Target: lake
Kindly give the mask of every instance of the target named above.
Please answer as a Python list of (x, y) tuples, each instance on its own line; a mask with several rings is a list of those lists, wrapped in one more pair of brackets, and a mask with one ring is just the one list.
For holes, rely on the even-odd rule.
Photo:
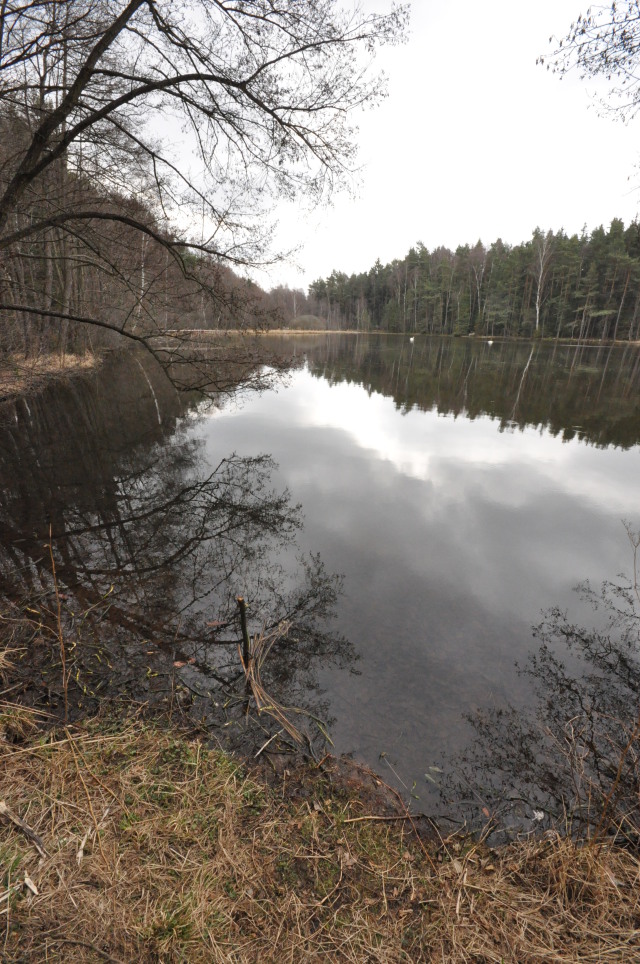
[[(17, 572), (24, 592), (45, 594), (49, 524), (62, 586), (79, 598), (83, 613), (68, 618), (90, 657), (75, 655), (85, 706), (125, 689), (136, 700), (169, 699), (227, 734), (242, 728), (242, 682), (238, 685), (234, 597), (242, 594), (250, 605), (251, 632), (288, 618), (291, 638), (277, 642), (262, 674), (266, 689), (284, 704), (312, 713), (303, 719), (313, 745), (322, 746), (325, 725), (337, 752), (352, 754), (432, 811), (445, 807), (437, 792), (474, 734), (467, 715), (511, 704), (519, 714), (534, 703), (531, 679), (517, 671), (537, 645), (531, 630), (551, 607), (570, 610), (577, 620), (590, 621), (590, 611), (574, 590), (586, 578), (595, 586), (633, 568), (633, 554), (622, 521), (639, 526), (640, 356), (635, 346), (574, 346), (393, 336), (328, 334), (283, 337), (277, 348), (294, 359), (289, 373), (263, 392), (244, 391), (186, 407), (159, 373), (145, 362), (107, 363), (108, 372), (14, 406), (1, 433), (3, 500), (2, 548), (5, 592)], [(262, 715), (255, 740), (264, 743), (278, 730)], [(101, 677), (95, 653), (108, 651), (112, 673)], [(40, 679), (47, 669), (33, 656), (30, 677)], [(577, 661), (560, 643), (558, 652), (570, 669)], [(49, 681), (42, 690), (59, 701), (60, 686)]]

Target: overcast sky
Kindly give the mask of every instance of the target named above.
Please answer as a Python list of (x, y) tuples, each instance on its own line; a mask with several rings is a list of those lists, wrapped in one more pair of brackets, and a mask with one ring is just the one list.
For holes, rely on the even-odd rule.
[[(549, 36), (563, 37), (578, 14), (587, 10), (589, 0), (484, 0), (413, 0), (409, 44), (381, 51), (376, 61), (389, 77), (389, 98), (376, 110), (359, 116), (361, 180), (357, 198), (336, 197), (333, 207), (302, 215), (299, 208), (282, 209), (278, 242), (284, 247), (303, 246), (297, 259), (303, 271), (280, 266), (258, 280), (266, 287), (282, 283), (305, 289), (313, 279), (327, 276), (334, 268), (348, 274), (368, 270), (378, 257), (384, 263), (404, 256), (412, 245), (421, 240), (429, 249), (481, 241), (488, 245), (499, 237), (512, 245), (528, 239), (535, 227), (579, 233), (585, 223), (589, 230), (618, 216), (628, 223), (640, 212), (639, 171), (640, 120), (627, 126), (601, 114), (595, 102), (595, 88), (574, 75), (561, 81), (536, 63), (537, 56), (550, 52)], [(366, 0), (366, 9), (388, 9), (388, 0)]]

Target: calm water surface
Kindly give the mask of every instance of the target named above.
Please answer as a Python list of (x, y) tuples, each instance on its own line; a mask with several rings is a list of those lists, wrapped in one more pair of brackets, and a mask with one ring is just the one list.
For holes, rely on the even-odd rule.
[[(283, 388), (227, 406), (193, 429), (204, 436), (212, 463), (216, 452), (233, 448), (241, 454), (271, 452), (279, 466), (279, 477), (303, 505), (305, 520), (302, 547), (320, 552), (327, 566), (345, 574), (344, 594), (337, 607), (339, 626), (357, 650), (357, 675), (340, 670), (320, 672), (320, 682), (328, 695), (332, 737), (338, 750), (350, 752), (383, 772), (393, 767), (407, 786), (424, 787), (429, 765), (443, 767), (467, 736), (463, 713), (488, 704), (527, 702), (527, 687), (514, 668), (532, 648), (531, 627), (551, 605), (580, 607), (573, 588), (586, 577), (596, 584), (631, 566), (631, 556), (621, 520), (638, 520), (639, 416), (637, 391), (628, 380), (637, 359), (617, 350), (612, 357), (596, 349), (536, 349), (526, 346), (421, 342), (413, 345), (399, 338), (344, 339), (337, 346), (334, 336), (318, 346), (309, 345), (306, 360)], [(616, 387), (607, 382), (606, 362), (620, 379)], [(620, 365), (631, 366), (624, 381)]]
[[(622, 520), (639, 525), (640, 357), (635, 348), (574, 347), (374, 336), (327, 336), (283, 339), (296, 361), (288, 377), (263, 394), (244, 393), (183, 415), (181, 405), (157, 375), (135, 376), (139, 364), (113, 370), (86, 390), (17, 407), (1, 435), (3, 579), (18, 571), (26, 586), (42, 585), (43, 547), (51, 523), (61, 579), (91, 607), (110, 592), (108, 619), (124, 635), (135, 612), (145, 617), (145, 647), (124, 641), (107, 690), (120, 672), (127, 682), (166, 679), (168, 665), (183, 663), (177, 672), (202, 716), (228, 704), (215, 689), (236, 656), (211, 641), (233, 610), (235, 595), (242, 592), (253, 606), (254, 626), (288, 612), (309, 613), (295, 593), (301, 558), (319, 553), (327, 571), (344, 574), (343, 592), (335, 606), (334, 635), (319, 637), (301, 628), (294, 650), (284, 651), (270, 681), (284, 703), (310, 706), (327, 720), (333, 743), (424, 800), (433, 801), (434, 783), (470, 738), (465, 714), (506, 702), (525, 708), (531, 700), (530, 682), (515, 670), (533, 648), (532, 627), (555, 604), (582, 616), (574, 586), (586, 578), (596, 585), (631, 567), (632, 559)], [(104, 621), (89, 630), (98, 641)], [(303, 526), (291, 508), (300, 503)]]

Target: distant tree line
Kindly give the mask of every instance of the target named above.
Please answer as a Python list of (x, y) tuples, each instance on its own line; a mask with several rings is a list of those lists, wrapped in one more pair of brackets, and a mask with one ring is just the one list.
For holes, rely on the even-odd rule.
[(368, 272), (350, 275), (334, 270), (329, 277), (314, 281), (309, 288), (309, 309), (322, 316), (329, 328), (454, 335), (517, 336), (539, 336), (578, 339), (637, 339), (640, 320), (640, 225), (636, 221), (626, 227), (621, 219), (614, 219), (609, 227), (570, 236), (536, 228), (528, 242), (510, 247), (499, 239), (486, 248), (482, 242), (458, 247), (454, 252), (442, 246), (429, 251), (421, 242), (403, 258), (384, 265), (378, 260)]

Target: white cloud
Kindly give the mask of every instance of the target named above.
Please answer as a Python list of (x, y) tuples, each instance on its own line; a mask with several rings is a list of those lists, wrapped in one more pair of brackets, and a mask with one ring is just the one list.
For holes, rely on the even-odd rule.
[[(334, 385), (312, 376), (307, 369), (294, 372), (289, 387), (278, 393), (270, 393), (216, 413), (219, 418), (257, 411), (267, 424), (314, 430), (330, 429), (348, 435), (356, 449), (372, 454), (380, 461), (388, 462), (404, 477), (431, 482), (447, 493), (450, 501), (464, 501), (466, 486), (482, 484), (485, 500), (514, 508), (524, 505), (545, 490), (566, 494), (570, 498), (591, 503), (623, 517), (636, 500), (638, 453), (612, 450), (604, 452), (574, 438), (570, 443), (534, 427), (500, 430), (500, 422), (484, 415), (473, 420), (414, 409), (400, 416), (393, 399), (374, 392), (370, 396), (362, 386), (345, 382)], [(511, 484), (517, 474), (518, 486)]]
[[(338, 198), (333, 208), (302, 216), (298, 207), (282, 207), (280, 238), (284, 247), (302, 243), (302, 276), (287, 268), (260, 280), (267, 284), (283, 282), (302, 287), (335, 268), (349, 273), (368, 270), (379, 256), (383, 263), (402, 256), (420, 239), (430, 248), (501, 239), (513, 245), (527, 239), (535, 226), (574, 233), (621, 216), (628, 223), (638, 212), (638, 196), (631, 181), (637, 157), (637, 131), (599, 115), (594, 103), (594, 85), (588, 87), (574, 74), (561, 81), (535, 62), (538, 55), (550, 52), (549, 35), (565, 36), (571, 22), (589, 5), (585, 0), (541, 0), (533, 5), (517, 0), (456, 0), (414, 0), (411, 38), (407, 46), (382, 51), (376, 63), (389, 74), (389, 97), (378, 110), (365, 113), (360, 120), (361, 161), (365, 165), (359, 199)], [(367, 1), (366, 8), (383, 9), (383, 0)]]

